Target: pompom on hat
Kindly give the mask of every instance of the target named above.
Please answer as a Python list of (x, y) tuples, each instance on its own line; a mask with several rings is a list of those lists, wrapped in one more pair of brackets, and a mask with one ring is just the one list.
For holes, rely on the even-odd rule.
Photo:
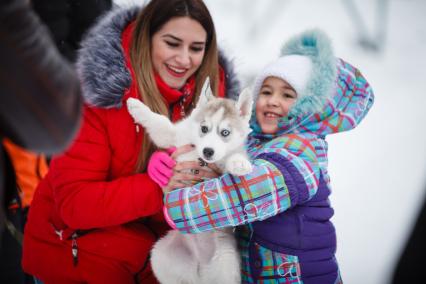
[(294, 88), (297, 93), (297, 99), (290, 111), (289, 116), (300, 116), (309, 113), (315, 113), (321, 111), (327, 101), (331, 96), (337, 73), (336, 66), (336, 59), (334, 56), (330, 40), (326, 34), (320, 30), (314, 29), (302, 33), (291, 38), (288, 42), (284, 44), (281, 50), (281, 57), (268, 65), (259, 73), (254, 82), (253, 91), (256, 97), (257, 97), (264, 81), (267, 77), (276, 77), (284, 80)]

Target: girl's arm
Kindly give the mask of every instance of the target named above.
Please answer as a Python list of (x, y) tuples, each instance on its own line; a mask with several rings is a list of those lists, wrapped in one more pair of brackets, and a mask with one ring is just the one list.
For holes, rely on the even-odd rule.
[(180, 189), (171, 192), (165, 196), (165, 215), (171, 225), (183, 233), (196, 233), (224, 227), (235, 226), (265, 219), (278, 214), (298, 204), (302, 204), (314, 196), (317, 191), (319, 182), (319, 167), (312, 142), (295, 135), (289, 135), (272, 140), (266, 151), (261, 154), (253, 161), (254, 169), (250, 174), (238, 177), (226, 173), (220, 177), (193, 186)]

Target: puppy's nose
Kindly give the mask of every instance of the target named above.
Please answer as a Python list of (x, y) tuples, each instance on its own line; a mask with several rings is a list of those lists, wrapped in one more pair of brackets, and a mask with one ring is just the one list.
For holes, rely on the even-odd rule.
[(204, 156), (207, 158), (211, 158), (214, 154), (214, 150), (211, 148), (204, 148), (203, 151)]

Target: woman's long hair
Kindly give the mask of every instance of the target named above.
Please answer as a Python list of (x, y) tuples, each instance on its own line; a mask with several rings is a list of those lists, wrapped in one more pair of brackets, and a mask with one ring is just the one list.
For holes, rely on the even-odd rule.
[[(210, 13), (202, 0), (152, 0), (148, 5), (143, 8), (137, 18), (130, 48), (130, 60), (135, 75), (139, 93), (143, 102), (155, 112), (169, 117), (169, 110), (167, 105), (159, 91), (156, 84), (151, 56), (151, 41), (154, 34), (168, 21), (173, 18), (180, 17), (188, 17), (200, 23), (206, 32), (207, 36), (204, 58), (199, 68), (195, 73), (195, 91), (194, 102), (197, 102), (203, 84), (207, 77), (209, 77), (213, 93), (217, 96), (218, 89), (219, 71), (218, 54), (215, 28)], [(155, 148), (148, 135), (144, 134), (136, 168), (137, 173), (146, 171), (148, 160)], [(189, 105), (188, 113), (192, 110), (193, 103)]]

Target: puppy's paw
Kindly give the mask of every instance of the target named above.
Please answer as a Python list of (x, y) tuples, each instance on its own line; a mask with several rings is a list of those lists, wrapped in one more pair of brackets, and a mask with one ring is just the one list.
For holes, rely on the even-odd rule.
[(240, 176), (245, 175), (251, 172), (253, 168), (251, 163), (250, 162), (244, 155), (239, 154), (235, 154), (228, 158), (228, 159), (226, 163), (226, 171), (234, 175)]
[(145, 117), (146, 112), (149, 111), (149, 108), (139, 100), (138, 99), (130, 98), (129, 98), (126, 103), (127, 103), (127, 107), (130, 114), (137, 123), (141, 123), (142, 122), (141, 119)]

